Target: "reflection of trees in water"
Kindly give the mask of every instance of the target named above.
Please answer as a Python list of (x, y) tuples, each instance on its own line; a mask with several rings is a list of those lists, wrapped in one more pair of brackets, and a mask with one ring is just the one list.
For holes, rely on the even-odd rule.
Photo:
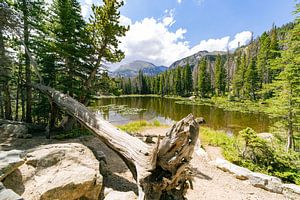
[[(212, 106), (200, 105), (193, 105), (175, 104), (176, 100), (172, 99), (168, 99), (156, 97), (126, 97), (122, 98), (101, 99), (98, 103), (98, 105), (106, 105), (111, 104), (122, 105), (126, 105), (130, 108), (143, 108), (147, 111), (142, 111), (138, 114), (139, 119), (148, 119), (154, 117), (160, 116), (171, 119), (177, 121), (181, 119), (191, 113), (196, 117), (204, 117), (207, 123), (207, 126), (211, 127), (215, 129), (221, 129), (225, 130), (229, 132), (237, 132), (242, 129), (247, 127), (251, 127), (258, 132), (263, 132), (268, 131), (268, 128), (271, 123), (271, 121), (266, 115), (262, 114), (253, 114), (237, 112), (233, 112), (225, 111), (216, 107)], [(103, 116), (108, 119), (109, 112), (107, 110), (103, 112)]]

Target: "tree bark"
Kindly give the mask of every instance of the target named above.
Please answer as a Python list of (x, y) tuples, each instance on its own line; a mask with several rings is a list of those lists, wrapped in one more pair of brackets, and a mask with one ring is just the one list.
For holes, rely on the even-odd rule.
[[(26, 86), (26, 121), (27, 123), (31, 123), (32, 122), (32, 118), (31, 114), (32, 110), (32, 95), (31, 80), (31, 76), (30, 59), (28, 54), (26, 52), (25, 54), (25, 68)], [(22, 7), (24, 26), (24, 42), (27, 48), (28, 48), (29, 44), (29, 36), (28, 17), (28, 13), (27, 2), (26, 0), (22, 0)]]
[(132, 136), (120, 130), (101, 118), (101, 115), (92, 112), (82, 104), (78, 102), (69, 96), (61, 93), (49, 87), (39, 84), (33, 86), (51, 98), (58, 108), (63, 110), (73, 117), (119, 155), (129, 168), (137, 182), (139, 193), (139, 200), (179, 199), (183, 199), (187, 189), (191, 183), (192, 178), (189, 167), (189, 162), (192, 158), (192, 154), (199, 134), (198, 125), (191, 114), (175, 124), (167, 133), (165, 138), (161, 141), (158, 138), (158, 142), (155, 146), (151, 146)]
[(7, 80), (3, 85), (4, 101), (4, 103), (5, 119), (10, 120), (12, 120), (12, 116), (11, 99), (10, 95), (9, 84)]

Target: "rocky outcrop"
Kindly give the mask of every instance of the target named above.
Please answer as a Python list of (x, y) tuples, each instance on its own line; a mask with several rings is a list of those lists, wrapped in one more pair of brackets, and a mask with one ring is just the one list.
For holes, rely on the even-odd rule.
[(0, 126), (0, 131), (1, 129), (2, 134), (12, 136), (10, 137), (23, 138), (30, 138), (33, 136), (30, 134), (28, 134), (28, 127), (27, 129), (26, 125), (20, 124), (4, 124)]
[(229, 161), (218, 158), (214, 161), (213, 162), (216, 167), (226, 172), (228, 172), (232, 174), (237, 178), (243, 180), (248, 180), (253, 186), (267, 190), (271, 192), (282, 194), (284, 194), (287, 198), (292, 199), (300, 199), (300, 186), (293, 184), (283, 184), (281, 180), (279, 178), (260, 173), (253, 172), (245, 168), (241, 167), (240, 167), (229, 162)]
[(249, 177), (249, 173), (250, 175), (251, 171), (245, 168), (240, 167), (231, 163), (226, 160), (225, 160), (218, 158), (217, 160), (216, 158), (215, 164), (217, 167), (218, 168), (224, 171), (231, 173), (238, 179), (243, 180), (247, 180)]
[(284, 184), (282, 185), (283, 189), (283, 193), (287, 198), (295, 200), (298, 199), (300, 199), (300, 186), (293, 184)]
[(55, 199), (60, 200), (66, 199), (70, 200), (81, 199), (89, 199), (94, 200), (98, 199), (102, 186), (102, 177), (99, 171), (99, 163), (90, 149), (80, 144), (74, 143), (69, 143), (67, 144), (55, 144), (42, 146), (29, 151), (26, 156), (26, 162), (4, 179), (3, 184), (8, 188), (12, 189), (25, 199), (38, 200), (36, 199), (47, 200)]
[(105, 196), (104, 200), (136, 200), (137, 198), (136, 194), (132, 191), (126, 192), (122, 192), (111, 190), (106, 190), (105, 192)]
[(25, 162), (25, 160), (22, 155), (23, 153), (22, 151), (18, 150), (13, 150), (9, 151), (0, 151), (0, 181), (1, 181), (7, 176), (14, 171)]
[(0, 200), (22, 200), (23, 198), (10, 189), (6, 189), (0, 181)]
[(257, 187), (273, 192), (281, 194), (283, 190), (282, 185), (281, 179), (280, 179), (276, 177), (271, 176), (264, 174), (252, 172), (252, 173), (249, 174), (249, 180), (252, 185), (256, 187)]

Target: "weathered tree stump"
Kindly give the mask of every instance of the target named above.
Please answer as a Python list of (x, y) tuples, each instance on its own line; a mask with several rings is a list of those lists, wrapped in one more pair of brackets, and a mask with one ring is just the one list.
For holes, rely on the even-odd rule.
[(125, 132), (120, 130), (108, 122), (102, 119), (100, 115), (93, 112), (71, 97), (44, 85), (38, 84), (33, 86), (51, 98), (57, 107), (65, 111), (93, 133), (97, 137), (118, 154), (127, 165), (136, 180), (139, 191), (139, 200), (179, 199), (184, 199), (184, 195), (191, 184), (191, 173), (189, 167), (189, 162), (192, 158), (194, 147), (198, 138), (198, 131), (199, 125), (194, 119), (193, 115), (189, 115), (172, 126), (172, 128), (166, 133), (166, 137), (162, 140), (159, 139), (155, 147), (149, 145), (137, 138), (130, 135)]

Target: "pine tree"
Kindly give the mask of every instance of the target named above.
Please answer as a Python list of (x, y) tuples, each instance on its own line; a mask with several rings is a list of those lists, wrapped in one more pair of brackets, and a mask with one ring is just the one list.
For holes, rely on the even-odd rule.
[(202, 58), (200, 62), (199, 61), (198, 72), (198, 85), (199, 93), (201, 97), (205, 97), (207, 96), (210, 89), (210, 76), (207, 72), (207, 62), (206, 58)]
[(258, 87), (258, 75), (255, 60), (256, 59), (252, 58), (251, 57), (249, 66), (247, 68), (245, 75), (245, 94), (252, 100), (256, 100), (256, 94)]
[(52, 35), (54, 39), (54, 50), (57, 55), (56, 62), (61, 64), (57, 66), (60, 75), (58, 78), (59, 83), (60, 83), (59, 87), (65, 92), (63, 93), (68, 93), (72, 96), (79, 96), (80, 79), (85, 79), (85, 77), (82, 77), (85, 71), (84, 64), (81, 60), (86, 60), (88, 52), (90, 53), (86, 47), (86, 35), (85, 31), (86, 25), (81, 15), (80, 5), (77, 0), (55, 0), (52, 5), (52, 11), (53, 15), (50, 22), (51, 22), (50, 30)]
[[(272, 104), (277, 107), (276, 108), (275, 112), (284, 117), (282, 122), (283, 122), (287, 130), (287, 150), (294, 149), (294, 131), (300, 127), (300, 53), (299, 49), (300, 45), (300, 17), (297, 17), (295, 21), (295, 25), (293, 29), (289, 31), (285, 42), (286, 50), (282, 50), (279, 57), (273, 61), (273, 70), (282, 69), (276, 81), (273, 82), (275, 96), (272, 100)], [(297, 4), (297, 9), (296, 13), (300, 13), (300, 4)]]
[(182, 67), (177, 67), (175, 70), (175, 84), (174, 84), (177, 96), (178, 95), (182, 95), (182, 83), (181, 85), (182, 81), (181, 68)]
[(222, 59), (220, 55), (218, 55), (216, 59), (215, 68), (215, 85), (216, 93), (219, 97), (219, 95), (223, 95), (225, 93), (226, 85), (226, 74), (224, 66), (222, 62)]
[(187, 64), (184, 69), (184, 75), (183, 80), (184, 90), (185, 96), (189, 96), (193, 89), (193, 81), (191, 68), (189, 64)]
[(246, 64), (246, 57), (245, 53), (240, 54), (242, 55), (238, 55), (237, 60), (237, 66), (233, 79), (233, 87), (234, 95), (238, 97), (239, 98), (244, 96), (244, 88), (245, 80)]
[[(104, 60), (111, 63), (120, 62), (124, 57), (124, 53), (119, 48), (119, 38), (125, 36), (126, 31), (130, 28), (120, 25), (120, 15), (119, 8), (125, 4), (122, 0), (103, 0), (103, 6), (92, 6), (93, 14), (90, 19), (88, 25), (88, 31), (90, 36), (89, 40), (91, 45), (93, 49), (93, 53), (90, 59), (92, 61), (92, 65), (88, 71), (88, 76), (84, 84), (84, 91), (94, 90), (93, 85), (98, 69), (101, 68), (102, 62)], [(87, 104), (88, 102), (88, 96), (84, 95), (82, 98), (84, 103)]]

